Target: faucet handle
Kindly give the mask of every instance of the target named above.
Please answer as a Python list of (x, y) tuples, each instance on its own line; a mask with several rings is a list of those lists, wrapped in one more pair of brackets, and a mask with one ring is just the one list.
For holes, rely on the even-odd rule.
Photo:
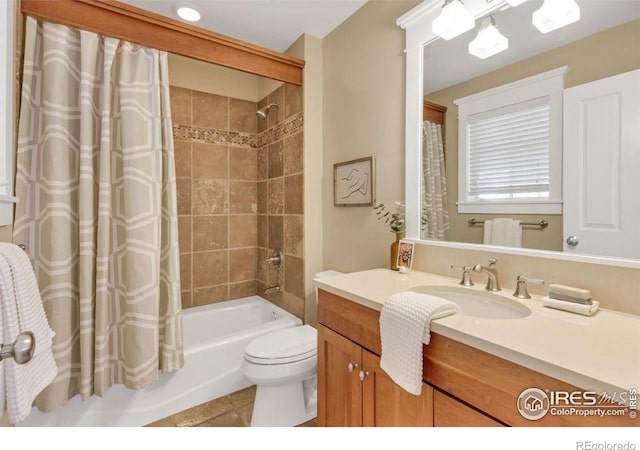
[(497, 263), (497, 259), (495, 258), (490, 258), (488, 259), (489, 265), (489, 267), (495, 267)]
[(517, 284), (515, 292), (514, 291), (513, 296), (522, 299), (530, 299), (531, 297), (528, 291), (527, 283), (542, 285), (546, 282), (542, 279), (538, 279), (528, 278), (524, 276), (520, 275), (517, 278)]
[(463, 272), (462, 277), (462, 279), (459, 284), (465, 286), (474, 286), (474, 284), (471, 278), (471, 272), (472, 268), (469, 266), (451, 265), (450, 268), (453, 269), (460, 270)]

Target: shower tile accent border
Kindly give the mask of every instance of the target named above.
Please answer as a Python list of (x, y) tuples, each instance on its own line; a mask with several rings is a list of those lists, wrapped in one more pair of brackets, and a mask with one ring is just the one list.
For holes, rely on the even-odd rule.
[(229, 146), (258, 148), (282, 140), (284, 137), (292, 135), (303, 129), (303, 117), (302, 113), (297, 113), (287, 119), (283, 122), (258, 134), (252, 133), (200, 128), (196, 127), (191, 127), (179, 124), (173, 124), (173, 133), (174, 139)]
[(199, 128), (177, 124), (173, 124), (173, 133), (174, 139), (187, 140), (211, 144), (231, 146), (256, 148), (258, 140), (257, 134), (251, 133)]
[(273, 127), (266, 130), (258, 134), (258, 146), (261, 147), (268, 145), (281, 140), (288, 136), (292, 135), (303, 129), (303, 113), (301, 112), (286, 119), (282, 122), (277, 124)]

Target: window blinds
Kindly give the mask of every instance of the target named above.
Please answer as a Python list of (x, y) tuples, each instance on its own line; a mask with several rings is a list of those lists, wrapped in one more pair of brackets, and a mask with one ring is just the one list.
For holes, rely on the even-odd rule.
[(469, 198), (482, 199), (549, 197), (550, 125), (550, 113), (549, 96), (532, 100), (468, 116), (468, 174)]

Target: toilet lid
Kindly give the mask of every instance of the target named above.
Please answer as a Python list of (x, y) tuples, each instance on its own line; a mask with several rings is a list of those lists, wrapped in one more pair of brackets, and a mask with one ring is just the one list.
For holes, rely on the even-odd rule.
[(245, 355), (245, 359), (256, 364), (284, 364), (303, 360), (317, 355), (317, 331), (309, 325), (288, 328), (266, 334), (254, 340), (246, 346)]

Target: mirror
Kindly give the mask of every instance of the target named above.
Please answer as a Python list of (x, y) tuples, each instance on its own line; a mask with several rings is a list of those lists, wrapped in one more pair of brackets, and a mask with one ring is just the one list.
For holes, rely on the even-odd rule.
[[(597, 133), (579, 127), (567, 113), (573, 105), (567, 103), (575, 91), (578, 97), (572, 100), (587, 112), (617, 110), (605, 100), (585, 106), (584, 98), (598, 98), (600, 85), (591, 83), (597, 80), (612, 80), (609, 84), (620, 84), (614, 76), (640, 70), (640, 1), (578, 0), (582, 18), (577, 22), (543, 35), (532, 24), (532, 14), (542, 6), (542, 0), (530, 0), (517, 7), (500, 6), (492, 15), (500, 32), (509, 39), (509, 49), (482, 60), (469, 53), (468, 46), (478, 33), (481, 20), (476, 20), (476, 28), (448, 41), (435, 38), (423, 47), (423, 98), (425, 126), (420, 126), (422, 135), (420, 189), (422, 213), (427, 215), (431, 225), (420, 230), (421, 239), (482, 244), (486, 242), (484, 221), (497, 218), (509, 218), (521, 221), (521, 246), (525, 248), (635, 259), (640, 259), (640, 215), (637, 201), (626, 197), (624, 193), (640, 191), (640, 183), (624, 172), (626, 153), (636, 153), (628, 161), (640, 169), (640, 146), (637, 134), (632, 136), (627, 148), (612, 149), (612, 133)], [(517, 212), (509, 211), (502, 213), (481, 206), (468, 213), (460, 205), (459, 137), (469, 132), (469, 125), (461, 135), (459, 128), (460, 100), (565, 66), (569, 69), (563, 76), (565, 114), (561, 126), (560, 151), (564, 153), (564, 163), (556, 169), (562, 180), (562, 205), (558, 204), (558, 210), (543, 211), (525, 202)], [(589, 140), (586, 147), (600, 146), (599, 154), (578, 155), (568, 159), (574, 129), (567, 129), (570, 124)], [(444, 122), (439, 126), (427, 110), (427, 104), (444, 110)], [(631, 226), (629, 233), (614, 245), (603, 240)], [(629, 79), (631, 95), (640, 95), (639, 77)], [(580, 245), (572, 247), (567, 244), (567, 239), (575, 234)], [(604, 175), (601, 188), (597, 184)], [(576, 171), (577, 165), (585, 169)]]

